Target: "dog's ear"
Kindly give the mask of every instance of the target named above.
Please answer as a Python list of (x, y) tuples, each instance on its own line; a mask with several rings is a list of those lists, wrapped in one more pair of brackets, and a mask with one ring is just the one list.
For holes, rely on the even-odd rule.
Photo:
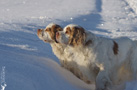
[(58, 31), (62, 31), (64, 29), (62, 27), (56, 24), (54, 24), (51, 28), (47, 28), (50, 29), (50, 33), (49, 33), (53, 41), (54, 40), (56, 42), (57, 42), (56, 37), (56, 32)]
[(56, 25), (55, 29), (57, 30), (55, 31), (63, 31), (63, 29), (60, 25)]
[(114, 45), (113, 46), (113, 51), (115, 55), (117, 55), (119, 50), (118, 51), (119, 46), (118, 46), (117, 42), (113, 41)]
[(54, 34), (54, 40), (57, 44), (58, 42), (56, 39), (56, 32), (61, 31), (63, 31), (63, 28), (59, 25), (55, 24), (57, 25), (53, 25), (52, 27)]
[(59, 25), (56, 24), (51, 27), (52, 32), (56, 33), (58, 31), (63, 31), (63, 28)]
[(80, 27), (72, 27), (72, 28), (69, 41), (69, 45), (71, 45), (75, 47), (75, 46), (84, 45), (85, 39), (85, 32), (84, 28)]
[(85, 42), (85, 46), (90, 46), (88, 45), (92, 44), (92, 40), (89, 40)]

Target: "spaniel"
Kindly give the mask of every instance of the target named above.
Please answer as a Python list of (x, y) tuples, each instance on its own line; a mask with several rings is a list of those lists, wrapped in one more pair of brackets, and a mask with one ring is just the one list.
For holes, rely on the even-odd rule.
[(84, 28), (81, 27), (77, 25), (70, 24), (65, 27), (63, 31), (56, 32), (56, 39), (58, 42), (63, 44), (69, 47), (66, 52), (74, 52), (73, 59), (70, 59), (77, 64), (77, 68), (81, 71), (83, 75), (85, 75), (88, 80), (91, 81), (95, 81), (96, 85), (96, 90), (106, 90), (111, 89), (112, 85), (116, 85), (120, 84), (125, 81), (135, 79), (137, 78), (137, 66), (136, 68), (137, 62), (137, 55), (134, 55), (137, 53), (137, 49), (136, 45), (133, 41), (128, 38), (124, 37), (114, 39), (110, 39), (102, 37), (99, 37), (89, 31), (85, 31)]
[(59, 58), (61, 65), (63, 65), (63, 64), (64, 56), (63, 58), (64, 49), (63, 45), (62, 45), (59, 43), (57, 41), (55, 37), (56, 37), (56, 32), (58, 31), (62, 31), (63, 30), (61, 26), (60, 26), (56, 24), (52, 23), (48, 25), (47, 26), (45, 29), (38, 29), (37, 31), (37, 35), (39, 38), (40, 39), (47, 43), (51, 43), (50, 44), (55, 55)]
[(56, 33), (57, 31), (61, 31), (63, 30), (62, 27), (59, 26), (59, 25), (52, 23), (50, 24), (44, 29), (38, 29), (37, 32), (38, 37), (45, 42), (50, 43), (52, 47), (52, 49), (54, 53), (59, 59), (62, 66), (63, 67), (70, 71), (71, 72), (77, 77), (87, 83), (89, 84), (92, 82), (88, 79), (87, 78), (84, 74), (83, 76), (83, 74), (79, 69), (77, 63), (73, 61), (74, 52), (68, 51), (69, 49), (70, 48), (65, 45), (59, 43), (56, 39)]

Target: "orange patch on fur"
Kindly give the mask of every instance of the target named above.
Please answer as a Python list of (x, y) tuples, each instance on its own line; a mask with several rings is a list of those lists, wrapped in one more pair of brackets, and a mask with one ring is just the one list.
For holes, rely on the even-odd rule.
[(54, 25), (50, 28), (48, 28), (44, 31), (48, 32), (52, 40), (55, 40), (53, 41), (57, 42), (56, 39), (56, 32), (58, 31), (62, 31), (64, 29), (60, 28), (62, 27), (58, 25)]
[(43, 31), (40, 29), (37, 30), (37, 34), (39, 37), (39, 34)]
[(85, 46), (87, 46), (91, 44), (92, 44), (92, 40), (88, 40), (85, 44)]
[(66, 30), (65, 34), (70, 34), (71, 32), (71, 31), (70, 27), (67, 27)]
[[(69, 44), (73, 46), (84, 45), (85, 39), (85, 30), (81, 27), (73, 27), (72, 30), (69, 31), (71, 31), (70, 34)], [(69, 29), (70, 29), (70, 28), (69, 27)]]
[(118, 44), (114, 41), (113, 40), (114, 45), (113, 46), (113, 51), (116, 56), (118, 53)]

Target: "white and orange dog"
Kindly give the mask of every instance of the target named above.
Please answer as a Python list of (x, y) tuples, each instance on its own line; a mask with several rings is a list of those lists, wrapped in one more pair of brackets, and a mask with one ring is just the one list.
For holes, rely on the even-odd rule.
[[(58, 43), (58, 41), (56, 39), (56, 33), (57, 31), (61, 31), (63, 30), (61, 26), (60, 26), (56, 24), (52, 23), (50, 24), (44, 29), (38, 29), (37, 34), (39, 38), (45, 42), (50, 43), (51, 46), (54, 53), (59, 59), (62, 66), (71, 72), (80, 79), (84, 81), (89, 84), (90, 82), (91, 84), (91, 80), (89, 77), (88, 79), (86, 75), (89, 75), (90, 78), (90, 76), (89, 71), (86, 71), (89, 73), (83, 72), (81, 72), (79, 68), (79, 65), (76, 63), (74, 58), (73, 58), (75, 54), (74, 53), (76, 52), (72, 52), (70, 51), (69, 53), (69, 47), (68, 47), (65, 45)], [(90, 70), (89, 69), (89, 68), (87, 69), (86, 67), (85, 70)], [(84, 71), (83, 69), (82, 71)]]
[(96, 84), (96, 90), (108, 90), (113, 85), (117, 85), (123, 82), (128, 80), (137, 79), (137, 55), (137, 47), (136, 43), (128, 38), (124, 37), (119, 38), (115, 39), (108, 39), (103, 37), (99, 37), (95, 35), (89, 31), (84, 30), (84, 28), (80, 27), (81, 26), (71, 24), (66, 26), (63, 31), (60, 31), (56, 32), (56, 38), (57, 42), (58, 42), (64, 46), (65, 46), (64, 53), (64, 57), (65, 55), (68, 59), (66, 63), (71, 62), (70, 66), (72, 66), (75, 71), (79, 73), (81, 79), (86, 82), (95, 82)]
[(63, 65), (63, 61), (64, 57), (63, 58), (64, 49), (63, 45), (59, 44), (56, 39), (56, 32), (58, 31), (62, 31), (63, 30), (61, 26), (60, 26), (56, 24), (52, 23), (50, 24), (44, 29), (39, 29), (37, 30), (37, 34), (39, 38), (40, 39), (47, 43), (50, 43), (53, 51), (54, 53), (59, 59), (61, 63), (61, 65)]

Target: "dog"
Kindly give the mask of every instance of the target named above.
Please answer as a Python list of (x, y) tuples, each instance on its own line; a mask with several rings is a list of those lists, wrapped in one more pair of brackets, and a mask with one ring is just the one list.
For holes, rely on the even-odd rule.
[(62, 31), (63, 30), (61, 26), (57, 24), (53, 23), (48, 24), (50, 25), (46, 25), (48, 26), (44, 29), (38, 29), (37, 32), (37, 36), (38, 36), (40, 40), (42, 40), (47, 43), (51, 43), (50, 44), (52, 48), (53, 53), (58, 57), (62, 66), (63, 66), (63, 62), (64, 58), (63, 55), (64, 51), (64, 47), (59, 43), (57, 42), (56, 37), (56, 32), (58, 31)]
[(137, 54), (136, 56), (137, 51), (137, 47), (135, 42), (130, 39), (126, 37), (122, 37), (114, 39), (110, 39), (102, 37), (99, 37), (89, 31), (86, 31), (85, 29), (78, 25), (70, 24), (65, 27), (63, 31), (56, 32), (56, 39), (58, 42), (63, 44), (69, 47), (68, 50), (68, 52), (75, 52), (72, 59), (76, 64), (77, 62), (77, 66), (80, 71), (88, 77), (86, 78), (90, 80), (88, 81), (95, 81), (96, 86), (96, 90), (111, 90), (112, 85), (116, 85), (128, 80), (136, 79), (137, 77), (137, 66), (136, 68), (137, 62)]
[(38, 29), (37, 31), (37, 35), (39, 38), (40, 39), (47, 43), (51, 43), (50, 44), (54, 53), (58, 58), (60, 60), (61, 66), (73, 73), (76, 77), (84, 81), (89, 84), (91, 83), (91, 81), (87, 79), (85, 75), (83, 75), (83, 74), (78, 68), (78, 67), (77, 63), (73, 61), (73, 57), (75, 52), (69, 52), (68, 49), (70, 48), (65, 45), (59, 43), (56, 39), (56, 33), (57, 31), (61, 31), (63, 30), (62, 27), (54, 23), (52, 23), (48, 25), (47, 26), (45, 29)]

